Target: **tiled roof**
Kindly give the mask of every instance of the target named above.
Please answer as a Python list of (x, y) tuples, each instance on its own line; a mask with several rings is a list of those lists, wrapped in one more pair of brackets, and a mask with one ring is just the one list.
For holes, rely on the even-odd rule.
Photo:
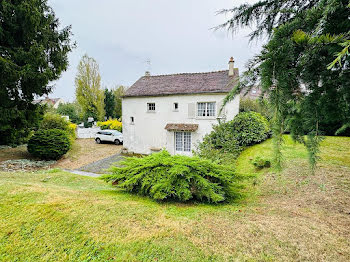
[(238, 78), (238, 69), (234, 69), (234, 76), (228, 76), (228, 70), (222, 71), (203, 73), (188, 73), (168, 75), (150, 76), (143, 76), (133, 85), (125, 93), (124, 97), (147, 96), (157, 96), (179, 94), (187, 94), (210, 93), (225, 93), (230, 91), (234, 86)]
[(193, 132), (197, 130), (198, 128), (198, 124), (180, 124), (170, 123), (166, 125), (165, 129), (169, 131), (184, 131)]

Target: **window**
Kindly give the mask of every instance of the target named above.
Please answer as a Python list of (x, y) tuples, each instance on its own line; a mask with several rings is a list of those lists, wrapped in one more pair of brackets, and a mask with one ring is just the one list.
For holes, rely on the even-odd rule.
[(130, 117), (130, 123), (133, 124), (134, 124), (134, 117)]
[(174, 103), (174, 109), (173, 107), (174, 111), (178, 111), (178, 103)]
[(150, 112), (155, 112), (155, 103), (147, 103), (147, 111)]
[(175, 132), (175, 151), (178, 151), (191, 152), (191, 133), (189, 132)]
[(197, 115), (201, 117), (214, 117), (216, 113), (215, 107), (216, 109), (216, 103), (214, 102), (202, 102), (197, 104)]

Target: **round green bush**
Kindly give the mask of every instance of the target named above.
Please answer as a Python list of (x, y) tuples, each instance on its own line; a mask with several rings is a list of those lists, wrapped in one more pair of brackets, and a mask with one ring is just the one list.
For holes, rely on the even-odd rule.
[(125, 159), (120, 166), (112, 167), (110, 170), (112, 174), (103, 177), (104, 180), (110, 182), (114, 185), (127, 191), (145, 195), (157, 200), (165, 200), (170, 199), (183, 202), (193, 199), (206, 202), (217, 203), (231, 199), (239, 195), (238, 190), (239, 180), (232, 167), (217, 164), (209, 160), (202, 159), (198, 157), (191, 157), (178, 155), (172, 156), (166, 151), (163, 151), (141, 158), (134, 157)]
[(28, 143), (28, 152), (34, 156), (44, 160), (57, 160), (61, 158), (65, 154), (69, 151), (71, 145), (70, 140), (68, 135), (65, 131), (58, 129), (41, 129), (34, 133), (34, 134), (30, 139)]
[(229, 127), (231, 130), (235, 139), (236, 139), (241, 146), (250, 146), (261, 142), (265, 140), (269, 137), (271, 132), (269, 123), (267, 119), (260, 114), (256, 112), (244, 112), (238, 114), (232, 121), (228, 122)]

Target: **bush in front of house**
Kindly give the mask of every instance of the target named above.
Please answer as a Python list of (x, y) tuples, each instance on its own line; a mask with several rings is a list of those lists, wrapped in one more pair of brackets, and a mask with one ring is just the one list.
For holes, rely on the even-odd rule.
[(107, 129), (116, 130), (120, 132), (122, 132), (122, 122), (121, 122), (116, 119), (112, 119), (102, 122), (97, 122), (97, 126), (101, 128), (103, 130)]
[(266, 118), (259, 113), (255, 112), (244, 112), (239, 114), (229, 123), (229, 127), (232, 131), (235, 138), (241, 146), (249, 146), (260, 143), (265, 140), (269, 137), (271, 132), (269, 123)]
[(58, 129), (42, 129), (35, 132), (33, 136), (30, 139), (28, 143), (28, 152), (33, 155), (33, 156), (43, 160), (57, 160), (61, 158), (65, 154), (70, 150), (71, 144), (69, 136), (66, 131)]
[(231, 121), (222, 123), (213, 127), (213, 131), (204, 137), (203, 141), (197, 147), (195, 154), (201, 157), (215, 161), (219, 161), (219, 163), (226, 163), (231, 162), (236, 159), (244, 148), (261, 142), (267, 139), (270, 135), (270, 129), (268, 120), (260, 114), (255, 112), (244, 112), (239, 114)]
[(151, 197), (156, 200), (174, 200), (183, 202), (191, 200), (196, 200), (213, 203), (223, 202), (238, 196), (237, 190), (235, 190), (238, 179), (232, 167), (223, 166), (198, 157), (191, 157), (178, 155), (172, 156), (166, 151), (162, 151), (142, 158), (132, 157), (124, 160), (119, 167), (112, 167), (110, 170), (112, 174), (102, 177), (105, 181), (110, 182), (114, 185), (127, 191), (132, 192)]

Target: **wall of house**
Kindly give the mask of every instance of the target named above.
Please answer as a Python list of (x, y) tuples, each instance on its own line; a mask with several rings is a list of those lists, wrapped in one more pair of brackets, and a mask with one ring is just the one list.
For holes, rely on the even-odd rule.
[[(122, 103), (123, 111), (123, 131), (124, 147), (130, 152), (145, 154), (149, 154), (158, 150), (163, 149), (168, 150), (171, 154), (175, 154), (174, 137), (174, 133), (164, 129), (167, 123), (199, 124), (198, 130), (192, 133), (192, 150), (195, 149), (195, 145), (199, 143), (205, 135), (212, 131), (212, 125), (218, 123), (217, 119), (219, 110), (222, 105), (223, 100), (227, 94), (223, 94), (176, 95), (155, 97), (134, 97), (124, 98)], [(216, 117), (197, 117), (197, 102), (216, 102)], [(220, 117), (224, 117), (226, 121), (232, 120), (239, 111), (239, 98), (238, 96), (232, 101), (226, 105)], [(148, 112), (147, 107), (147, 103), (155, 103), (156, 108), (155, 112)], [(174, 111), (174, 103), (178, 103), (178, 111)], [(131, 123), (131, 117), (134, 117), (134, 124)]]

